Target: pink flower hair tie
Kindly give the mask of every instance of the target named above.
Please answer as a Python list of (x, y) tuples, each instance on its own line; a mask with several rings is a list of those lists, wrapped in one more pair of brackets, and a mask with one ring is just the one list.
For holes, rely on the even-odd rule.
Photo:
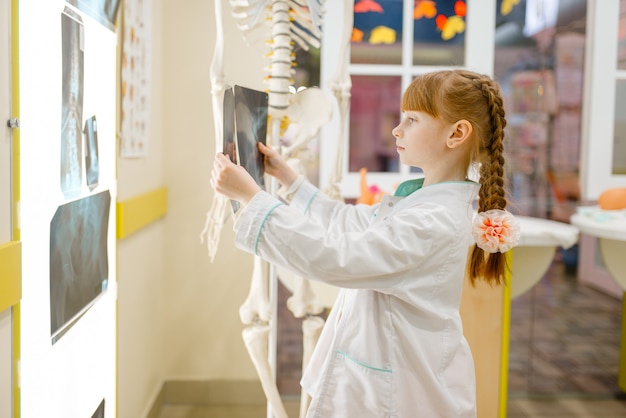
[(478, 247), (489, 253), (494, 253), (498, 252), (503, 253), (511, 249), (519, 243), (520, 233), (519, 221), (508, 211), (499, 209), (492, 209), (487, 211), (477, 213), (473, 221), (472, 232), (473, 237)]

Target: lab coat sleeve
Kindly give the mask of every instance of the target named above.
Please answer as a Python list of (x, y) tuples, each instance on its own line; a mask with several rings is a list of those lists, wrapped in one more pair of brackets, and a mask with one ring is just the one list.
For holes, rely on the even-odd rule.
[(307, 216), (327, 228), (338, 225), (346, 231), (356, 231), (363, 230), (369, 226), (377, 209), (378, 205), (373, 206), (360, 204), (356, 205), (346, 204), (341, 201), (331, 199), (308, 181), (304, 181), (293, 195), (289, 205), (302, 214)]
[(444, 226), (450, 222), (441, 206), (426, 204), (404, 210), (364, 230), (356, 231), (334, 226), (329, 228), (304, 216), (297, 210), (281, 203), (275, 198), (265, 192), (258, 192), (235, 222), (235, 242), (239, 248), (258, 255), (267, 260), (313, 280), (323, 281), (339, 287), (376, 289), (382, 291), (402, 285), (404, 281), (413, 276), (410, 272), (420, 268), (437, 270), (442, 255), (454, 240), (456, 232), (453, 227)]

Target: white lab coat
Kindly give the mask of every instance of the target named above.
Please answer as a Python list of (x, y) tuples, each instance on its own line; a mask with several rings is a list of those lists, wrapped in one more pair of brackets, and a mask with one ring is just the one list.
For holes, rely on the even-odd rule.
[(312, 397), (307, 418), (346, 417), (398, 417), (405, 418), (476, 417), (474, 365), (470, 349), (463, 335), (459, 310), (468, 250), (471, 242), (472, 207), (479, 185), (473, 182), (445, 182), (421, 188), (405, 197), (387, 196), (378, 205), (346, 205), (325, 196), (309, 183), (305, 182), (295, 193), (289, 207), (265, 192), (258, 193), (240, 213), (235, 223), (237, 246), (311, 279), (342, 287), (300, 384)]

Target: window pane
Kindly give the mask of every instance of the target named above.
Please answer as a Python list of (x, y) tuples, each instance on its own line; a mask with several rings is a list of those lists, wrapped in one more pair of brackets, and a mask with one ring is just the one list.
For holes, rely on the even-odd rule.
[(466, 2), (459, 0), (416, 1), (413, 18), (414, 26), (413, 65), (445, 65), (460, 66), (464, 65), (465, 45), (465, 20)]
[[(542, 0), (522, 2), (513, 4), (498, 0), (496, 15), (494, 74), (502, 87), (504, 95), (507, 121), (505, 133), (506, 170), (509, 210), (517, 214), (551, 219), (567, 222), (580, 203), (579, 172), (583, 84), (584, 76), (584, 53), (586, 38), (586, 1), (563, 1), (559, 2)], [(513, 381), (511, 388), (518, 391), (517, 383)], [(527, 390), (540, 390), (533, 386)], [(558, 11), (556, 15), (551, 14), (551, 10)]]
[(354, 26), (351, 47), (351, 63), (370, 64), (402, 64), (402, 22), (403, 0), (380, 0), (376, 1), (366, 0), (357, 0), (354, 6)]
[(393, 76), (352, 76), (352, 92), (350, 112), (349, 172), (357, 172), (362, 168), (366, 168), (371, 172), (398, 172), (398, 158), (394, 138), (391, 131), (400, 121), (401, 78)]
[(618, 64), (618, 69), (622, 70), (626, 70), (626, 0), (620, 0), (619, 24), (618, 35), (618, 54), (617, 58)]
[(616, 83), (616, 101), (615, 106), (614, 129), (613, 159), (612, 174), (617, 175), (621, 175), (626, 174), (626, 80), (618, 80)]

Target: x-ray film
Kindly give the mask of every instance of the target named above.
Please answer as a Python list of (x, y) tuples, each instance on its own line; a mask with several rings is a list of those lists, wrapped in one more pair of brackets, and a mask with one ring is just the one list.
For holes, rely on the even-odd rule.
[[(223, 104), (224, 108), (223, 117), (224, 128), (223, 133), (223, 152), (228, 155), (232, 161), (244, 167), (262, 189), (265, 189), (264, 171), (264, 158), (258, 149), (258, 142), (266, 143), (268, 119), (268, 101), (269, 97), (267, 93), (236, 85), (225, 89)], [(237, 211), (239, 207), (238, 202), (232, 202), (233, 210)]]

